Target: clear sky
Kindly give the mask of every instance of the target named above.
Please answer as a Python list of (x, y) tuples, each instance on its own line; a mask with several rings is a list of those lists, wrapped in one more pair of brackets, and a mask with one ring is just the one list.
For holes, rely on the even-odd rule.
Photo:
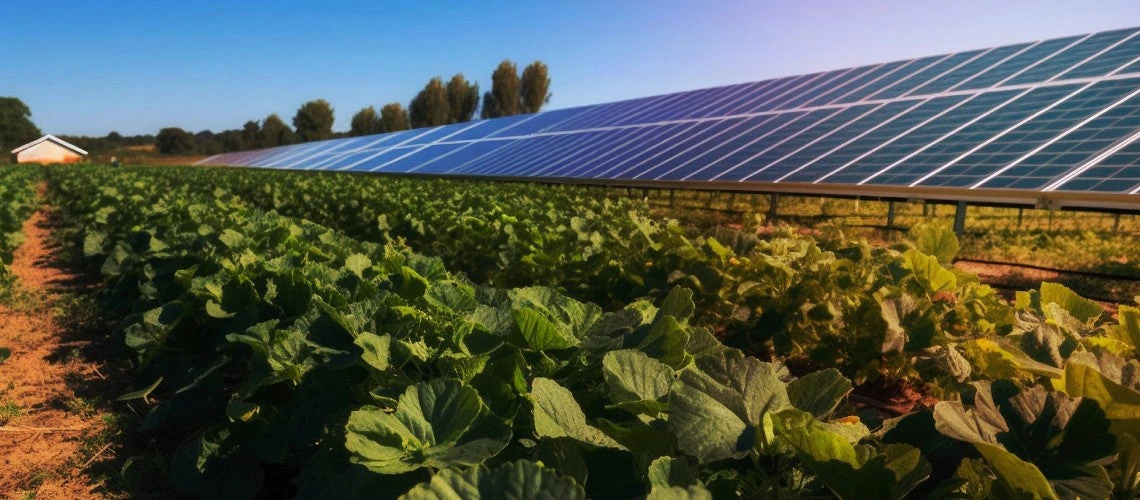
[(288, 122), (302, 102), (323, 96), (336, 108), (336, 130), (347, 129), (350, 116), (362, 107), (398, 101), (406, 104), (431, 76), (462, 73), (488, 89), (491, 70), (505, 57), (524, 65), (538, 58), (549, 65), (553, 82), (550, 109), (635, 97), (1129, 26), (1140, 25), (1140, 0), (978, 0), (596, 1), (592, 0), (519, 2), (465, 1), (258, 2), (226, 1), (0, 1), (4, 27), (0, 28), (0, 95), (18, 96), (33, 109), (33, 120), (46, 132), (59, 134), (154, 133), (163, 126), (220, 131), (277, 112)]

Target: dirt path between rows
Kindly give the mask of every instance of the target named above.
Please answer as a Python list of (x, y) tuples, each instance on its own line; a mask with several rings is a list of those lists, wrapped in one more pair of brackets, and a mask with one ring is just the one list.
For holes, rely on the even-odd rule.
[(92, 464), (114, 452), (105, 432), (106, 399), (88, 392), (90, 386), (106, 379), (100, 369), (102, 365), (84, 355), (93, 342), (77, 337), (71, 324), (69, 298), (83, 283), (82, 277), (62, 268), (55, 257), (56, 248), (49, 242), (50, 222), (47, 207), (41, 207), (23, 226), (25, 241), (15, 252), (11, 270), (18, 279), (16, 296), (7, 304), (0, 304), (0, 346), (11, 348), (11, 357), (0, 365), (0, 496), (7, 498), (103, 498), (95, 491), (99, 483), (85, 473)]

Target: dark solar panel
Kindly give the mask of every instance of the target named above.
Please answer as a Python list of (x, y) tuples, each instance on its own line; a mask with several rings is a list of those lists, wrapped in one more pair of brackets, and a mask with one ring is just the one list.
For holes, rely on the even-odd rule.
[(802, 186), (850, 186), (851, 194), (881, 186), (984, 191), (992, 189), (1134, 193), (1140, 188), (1140, 28), (1126, 29), (828, 71), (559, 110), (364, 137), (356, 137), (212, 156), (200, 163), (254, 167), (524, 178), (729, 183), (754, 190), (777, 185)]

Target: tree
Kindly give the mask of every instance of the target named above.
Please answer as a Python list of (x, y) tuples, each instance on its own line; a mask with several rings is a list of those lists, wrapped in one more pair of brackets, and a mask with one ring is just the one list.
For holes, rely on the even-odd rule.
[(36, 139), (41, 136), (41, 132), (30, 119), (31, 115), (30, 108), (19, 99), (14, 97), (0, 97), (0, 150), (6, 155), (8, 151)]
[(191, 154), (195, 152), (195, 136), (192, 134), (180, 128), (174, 127), (168, 127), (160, 130), (155, 139), (156, 148), (160, 154)]
[(264, 143), (261, 134), (261, 127), (257, 120), (249, 120), (244, 123), (240, 133), (243, 142), (242, 149), (258, 147)]
[(271, 114), (262, 122), (259, 136), (261, 147), (272, 147), (297, 143), (297, 137), (293, 130), (289, 128), (277, 114)]
[(318, 99), (304, 103), (298, 110), (292, 122), (296, 131), (298, 138), (303, 142), (322, 140), (331, 138), (334, 121), (334, 112), (329, 102), (323, 99)]
[(203, 130), (194, 135), (195, 143), (195, 151), (203, 155), (213, 155), (222, 152), (222, 146), (217, 135), (209, 130)]
[(516, 64), (508, 60), (503, 60), (492, 74), (492, 89), (484, 94), (482, 116), (484, 118), (495, 118), (515, 115), (519, 113), (519, 78)]
[(362, 109), (353, 116), (351, 123), (350, 136), (359, 136), (377, 134), (383, 132), (381, 118), (373, 106), (369, 106)]
[(238, 129), (229, 129), (218, 134), (218, 138), (223, 152), (229, 152), (240, 151), (248, 148), (247, 144), (257, 144), (255, 143), (247, 143), (244, 137), (244, 130)]
[(410, 103), (409, 108), (410, 121), (412, 128), (439, 126), (448, 124), (451, 116), (447, 91), (440, 77), (433, 77)]
[(446, 88), (450, 112), (449, 123), (459, 123), (471, 121), (479, 104), (479, 87), (477, 83), (470, 82), (461, 74), (456, 74), (449, 81)]
[(548, 67), (540, 61), (534, 61), (523, 70), (519, 85), (520, 103), (520, 113), (537, 113), (550, 100), (551, 96), (549, 89), (551, 81), (548, 74)]
[(408, 113), (399, 102), (393, 102), (382, 107), (381, 112), (381, 120), (383, 132), (392, 132), (406, 130), (410, 128)]

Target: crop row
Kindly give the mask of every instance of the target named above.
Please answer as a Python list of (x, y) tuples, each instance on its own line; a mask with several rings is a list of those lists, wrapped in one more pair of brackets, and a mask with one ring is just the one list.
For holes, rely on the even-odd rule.
[[(1136, 492), (1140, 433), (1139, 310), (1122, 305), (1117, 321), (1063, 287), (1047, 284), (1007, 305), (974, 279), (944, 267), (958, 247), (952, 233), (932, 226), (915, 229), (913, 247), (875, 248), (854, 240), (823, 248), (809, 238), (789, 234), (762, 241), (741, 238), (728, 245), (634, 213), (582, 214), (588, 195), (531, 186), (382, 180), (364, 195), (329, 180), (326, 193), (305, 185), (320, 176), (269, 177), (247, 171), (78, 168), (49, 169), (52, 201), (62, 209), (89, 259), (97, 263), (107, 283), (107, 304), (117, 307), (121, 340), (138, 357), (140, 390), (128, 396), (155, 399), (144, 428), (193, 433), (172, 458), (172, 479), (185, 494), (251, 497), (265, 489), (264, 478), (292, 477), (297, 497), (407, 496), (421, 498), (515, 491), (522, 496), (580, 497), (835, 496), (843, 498), (899, 498), (909, 493), (948, 496), (1128, 496)], [(457, 263), (465, 242), (479, 239), (450, 212), (460, 212), (492, 242), (505, 233), (524, 234), (505, 248), (542, 248), (565, 225), (591, 242), (591, 226), (634, 224), (637, 237), (597, 235), (599, 255), (614, 259), (629, 251), (645, 272), (605, 263), (625, 274), (608, 278), (649, 299), (601, 307), (545, 287), (494, 288), (467, 279), (489, 270), (452, 267), (449, 253), (429, 245), (422, 250), (446, 256), (443, 261), (412, 252), (392, 222), (415, 218), (453, 226), (423, 225), (423, 243), (452, 241)], [(356, 199), (356, 218), (367, 221), (372, 204), (386, 206), (399, 193), (409, 206), (376, 215), (379, 238), (367, 238), (259, 208), (246, 183), (279, 200), (320, 196), (329, 207)], [(925, 381), (942, 402), (887, 419), (849, 396), (864, 381), (885, 376)], [(462, 188), (503, 209), (493, 216), (508, 223), (492, 231), (485, 213), (431, 200), (453, 199)], [(720, 343), (716, 336), (740, 337), (767, 362)], [(547, 207), (547, 220), (513, 204), (524, 193), (529, 207)], [(305, 206), (289, 201), (274, 207), (298, 216)], [(337, 222), (315, 208), (306, 219)], [(640, 237), (649, 242), (632, 250), (621, 247)], [(584, 244), (565, 242), (563, 251), (580, 252)], [(706, 325), (738, 325), (711, 333)]]
[(0, 167), (0, 297), (6, 296), (13, 279), (6, 266), (11, 264), (12, 254), (15, 249), (23, 241), (22, 225), (35, 209), (36, 203), (35, 187), (40, 173), (37, 167), (13, 166)]

